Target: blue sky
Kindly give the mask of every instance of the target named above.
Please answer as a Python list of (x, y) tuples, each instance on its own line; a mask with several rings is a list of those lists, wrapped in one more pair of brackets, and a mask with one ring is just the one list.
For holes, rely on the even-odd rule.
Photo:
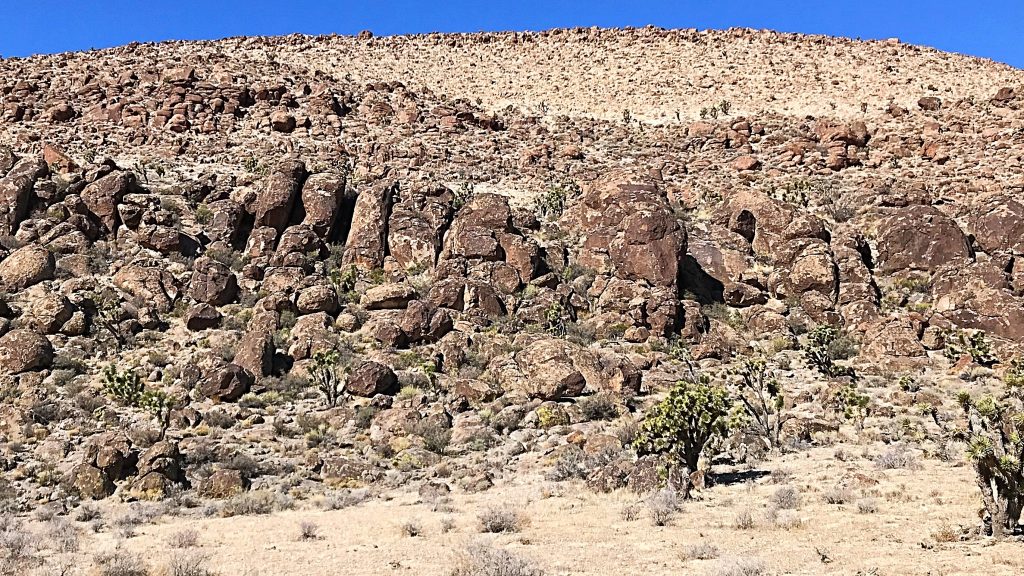
[(984, 57), (1024, 67), (1024, 42), (1020, 41), (1024, 15), (1024, 3), (1020, 0), (975, 1), (955, 0), (792, 0), (788, 1), (752, 0), (596, 0), (592, 1), (484, 0), (415, 1), (403, 0), (167, 0), (4, 0), (0, 15), (0, 56), (14, 56), (108, 47), (130, 42), (175, 39), (208, 39), (240, 35), (274, 35), (298, 32), (312, 34), (352, 34), (368, 28), (378, 35), (438, 31), (531, 30), (572, 26), (640, 26), (651, 24), (669, 28), (725, 28), (736, 26), (870, 38), (900, 37), (904, 41)]

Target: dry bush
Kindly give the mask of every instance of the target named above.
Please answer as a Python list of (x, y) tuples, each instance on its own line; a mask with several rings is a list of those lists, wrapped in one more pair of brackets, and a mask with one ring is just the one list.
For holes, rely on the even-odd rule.
[(292, 508), (294, 504), (288, 496), (265, 490), (257, 490), (237, 495), (226, 501), (221, 508), (220, 513), (222, 517), (269, 514), (274, 511), (286, 510)]
[(865, 498), (857, 501), (856, 505), (858, 513), (869, 514), (878, 513), (879, 507), (876, 499), (872, 498)]
[(641, 505), (634, 503), (624, 506), (620, 512), (622, 519), (628, 522), (636, 521), (639, 517), (641, 512)]
[(703, 543), (692, 545), (685, 548), (680, 555), (683, 560), (708, 560), (718, 558), (719, 554), (719, 550), (715, 545), (704, 542)]
[(787, 510), (799, 508), (801, 501), (800, 493), (795, 487), (786, 485), (777, 489), (771, 498), (772, 502), (777, 508)]
[(322, 507), (326, 510), (339, 510), (355, 506), (365, 501), (369, 498), (369, 491), (366, 489), (345, 489), (325, 498), (322, 502)]
[(319, 527), (316, 523), (309, 521), (301, 521), (299, 527), (300, 531), (299, 540), (307, 541), (310, 540), (315, 540), (319, 539)]
[(896, 469), (909, 469), (914, 470), (922, 468), (916, 455), (904, 445), (896, 445), (875, 457), (874, 462), (878, 468), (883, 470)]
[(172, 534), (168, 539), (168, 543), (172, 548), (181, 549), (192, 548), (198, 546), (198, 539), (199, 535), (196, 530), (186, 529)]
[(752, 514), (747, 508), (738, 513), (734, 520), (734, 528), (743, 530), (752, 529), (754, 526), (754, 522)]
[(580, 399), (577, 404), (580, 411), (585, 421), (590, 421), (613, 420), (619, 416), (619, 409), (612, 394), (604, 393), (598, 393), (591, 396), (587, 396)]
[(18, 565), (31, 559), (35, 546), (35, 539), (31, 533), (27, 531), (21, 521), (12, 516), (4, 515), (0, 517), (0, 559), (6, 560), (11, 565)]
[(417, 537), (423, 535), (423, 528), (421, 523), (416, 519), (410, 519), (402, 524), (401, 529), (402, 534), (408, 537)]
[(48, 535), (56, 551), (63, 553), (73, 553), (79, 551), (79, 531), (73, 524), (62, 518), (55, 518), (49, 524)]
[(140, 555), (130, 553), (120, 548), (110, 552), (101, 554), (93, 558), (97, 576), (149, 576), (149, 571), (142, 559)]
[(713, 574), (716, 576), (762, 576), (768, 572), (763, 562), (757, 559), (739, 558), (732, 558), (722, 562), (718, 569)]
[(453, 518), (446, 516), (441, 519), (440, 524), (441, 529), (441, 533), (445, 534), (450, 532), (456, 528), (456, 524)]
[(100, 510), (93, 505), (86, 503), (79, 506), (75, 513), (74, 519), (79, 522), (88, 522), (99, 519), (102, 517)]
[(521, 557), (508, 550), (498, 548), (485, 544), (479, 543), (470, 545), (465, 552), (459, 559), (455, 568), (450, 572), (450, 576), (543, 576), (544, 572), (527, 559)]
[(657, 492), (647, 499), (647, 505), (652, 521), (655, 526), (667, 526), (680, 508), (679, 497), (675, 491), (670, 489), (664, 489)]
[(162, 572), (162, 576), (214, 576), (213, 572), (207, 568), (208, 556), (194, 551), (188, 552), (177, 552), (173, 554)]
[(851, 502), (854, 498), (854, 494), (850, 489), (837, 486), (827, 490), (823, 495), (824, 501), (829, 504), (833, 504), (842, 505)]
[(481, 525), (482, 532), (491, 533), (518, 532), (521, 528), (525, 520), (515, 508), (507, 505), (503, 507), (489, 507), (478, 514)]

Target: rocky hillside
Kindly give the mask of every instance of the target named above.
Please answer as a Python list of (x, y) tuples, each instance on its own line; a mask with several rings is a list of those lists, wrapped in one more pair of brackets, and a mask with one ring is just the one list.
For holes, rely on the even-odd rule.
[[(596, 490), (651, 487), (653, 468), (630, 452), (628, 424), (692, 365), (721, 375), (744, 359), (763, 356), (787, 389), (787, 443), (816, 443), (846, 424), (836, 398), (851, 385), (850, 368), (872, 383), (869, 425), (881, 439), (902, 438), (897, 420), (909, 417), (932, 446), (944, 445), (959, 419), (956, 398), (912, 383), (962, 377), (983, 388), (1003, 373), (1024, 339), (1024, 111), (1024, 73), (1006, 66), (906, 45), (736, 30), (725, 32), (587, 30), (522, 34), (252, 38), (151, 45), (0, 61), (0, 435), (5, 501), (15, 509), (109, 497), (153, 499), (191, 489), (203, 497), (220, 498), (257, 488), (383, 485), (483, 490), (502, 477), (579, 446), (598, 459), (583, 475)], [(827, 334), (829, 359), (847, 368), (823, 374), (806, 353), (809, 335)], [(321, 395), (325, 373), (346, 383), (339, 398)]]

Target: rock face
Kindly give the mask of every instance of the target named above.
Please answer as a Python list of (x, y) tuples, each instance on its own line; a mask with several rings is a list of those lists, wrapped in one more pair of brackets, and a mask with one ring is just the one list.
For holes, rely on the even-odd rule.
[(82, 192), (81, 198), (89, 212), (96, 219), (103, 230), (107, 232), (115, 232), (120, 222), (118, 207), (125, 195), (133, 191), (136, 184), (135, 176), (127, 172), (117, 171), (103, 177), (86, 187)]
[(216, 306), (221, 306), (233, 302), (238, 295), (238, 285), (236, 276), (226, 265), (206, 257), (198, 259), (194, 266), (194, 271), (189, 288), (189, 295), (198, 301)]
[(48, 368), (54, 360), (54, 349), (46, 337), (34, 331), (21, 329), (15, 329), (0, 337), (0, 373), (15, 374), (32, 370)]

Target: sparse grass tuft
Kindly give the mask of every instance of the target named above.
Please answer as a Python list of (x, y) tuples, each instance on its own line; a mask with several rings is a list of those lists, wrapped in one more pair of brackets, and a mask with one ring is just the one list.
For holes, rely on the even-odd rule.
[(482, 532), (491, 533), (518, 532), (521, 529), (524, 519), (517, 510), (509, 506), (497, 507), (491, 506), (479, 513), (478, 517), (480, 521)]
[(481, 543), (470, 545), (459, 560), (455, 568), (450, 572), (450, 576), (543, 576), (544, 572), (530, 561), (517, 555), (510, 551)]

